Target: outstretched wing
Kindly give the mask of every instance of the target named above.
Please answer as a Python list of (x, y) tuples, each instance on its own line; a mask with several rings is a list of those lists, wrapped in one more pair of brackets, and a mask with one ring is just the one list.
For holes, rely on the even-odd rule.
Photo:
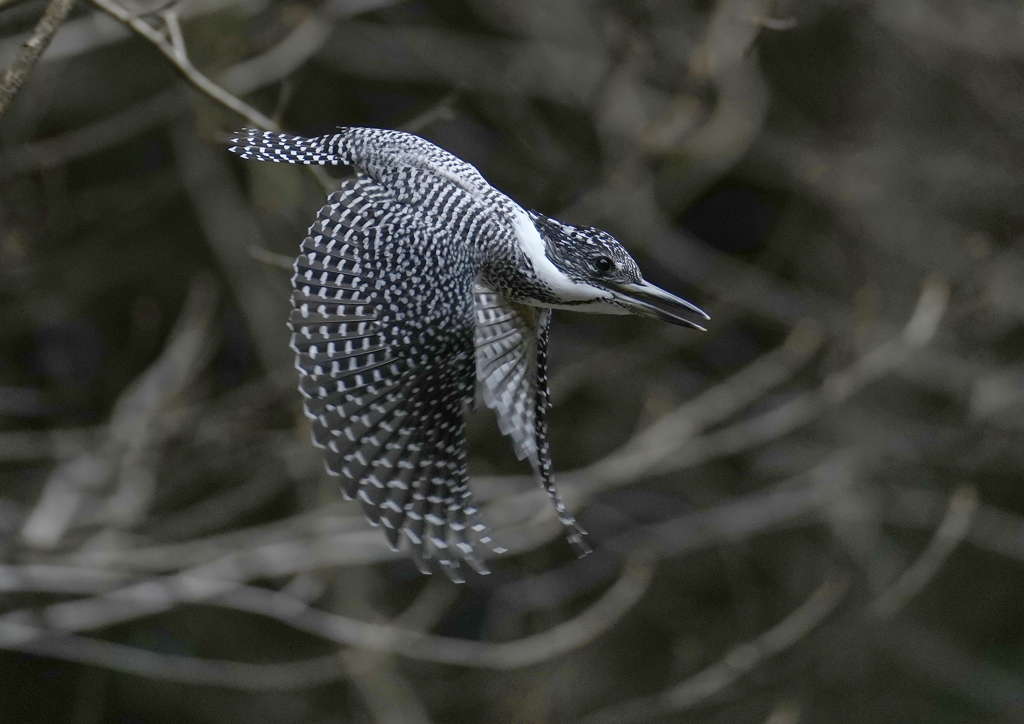
[(537, 367), (537, 344), (541, 309), (512, 302), (478, 281), (474, 288), (476, 316), (476, 373), (483, 402), (496, 413), (500, 431), (509, 437), (518, 459), (528, 459), (536, 469), (538, 463), (535, 425), (536, 393), (539, 383), (546, 384), (546, 380), (538, 380), (538, 375), (544, 372)]
[(509, 437), (519, 459), (529, 459), (539, 482), (551, 499), (571, 545), (579, 557), (591, 551), (585, 540), (585, 532), (568, 512), (555, 487), (547, 430), (546, 411), (551, 404), (547, 376), (547, 342), (551, 310), (514, 303), (478, 281), (474, 289), (476, 312), (476, 371), (478, 383), (485, 404), (495, 411), (500, 431)]
[[(382, 525), (393, 547), (405, 536), (421, 569), (428, 570), (427, 560), (436, 559), (450, 576), (458, 580), (460, 559), (482, 572), (487, 571), (475, 554), (475, 543), (491, 544), (469, 490), (464, 415), (472, 403), (474, 388), (474, 271), (467, 244), (448, 238), (445, 229), (429, 211), (396, 201), (393, 192), (361, 174), (330, 195), (305, 239), (295, 269), (291, 325), (306, 413), (311, 418), (315, 444), (324, 448), (327, 471), (342, 477), (345, 495), (359, 498), (370, 522)], [(451, 186), (449, 194), (463, 193)]]

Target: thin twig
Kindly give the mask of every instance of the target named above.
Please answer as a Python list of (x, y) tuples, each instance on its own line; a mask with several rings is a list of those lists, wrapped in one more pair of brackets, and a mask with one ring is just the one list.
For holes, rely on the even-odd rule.
[[(627, 561), (620, 579), (579, 615), (544, 632), (509, 642), (493, 643), (436, 636), (387, 625), (369, 623), (310, 608), (305, 603), (275, 591), (239, 585), (225, 579), (184, 575), (143, 582), (91, 599), (53, 604), (35, 613), (25, 610), (9, 612), (0, 616), (0, 648), (37, 653), (165, 680), (254, 689), (265, 687), (280, 689), (309, 686), (323, 680), (316, 676), (274, 678), (280, 665), (258, 666), (161, 654), (75, 635), (79, 631), (103, 627), (169, 609), (179, 603), (199, 601), (268, 617), (330, 641), (374, 651), (394, 653), (408, 658), (464, 666), (503, 670), (525, 667), (560, 656), (593, 641), (629, 611), (642, 598), (653, 577), (653, 565), (646, 555), (638, 554)], [(318, 658), (314, 670), (323, 665)]]
[(186, 110), (185, 93), (181, 86), (160, 92), (121, 111), (98, 121), (53, 137), (30, 141), (10, 148), (0, 153), (0, 166), (5, 176), (53, 167), (123, 142), (128, 138), (173, 119)]
[(247, 247), (247, 251), (251, 257), (268, 265), (277, 268), (289, 271), (293, 271), (295, 263), (294, 258), (281, 254), (269, 251), (263, 247), (255, 245), (251, 245)]
[[(171, 36), (167, 37), (143, 19), (136, 16), (113, 0), (89, 0), (96, 6), (133, 30), (157, 47), (192, 86), (216, 102), (245, 119), (248, 123), (267, 130), (280, 130), (278, 125), (270, 118), (216, 84), (195, 68), (185, 53), (178, 34), (178, 47), (174, 43), (175, 36), (170, 24), (166, 26)], [(164, 13), (162, 17), (166, 20), (168, 14), (176, 18), (173, 13)]]
[(87, 449), (95, 445), (105, 430), (98, 426), (67, 429), (52, 429), (43, 431), (27, 430), (0, 431), (0, 461), (7, 463), (51, 459), (64, 460), (81, 454)]
[[(430, 724), (429, 715), (413, 684), (400, 668), (391, 654), (352, 648), (340, 651), (340, 657), (353, 684), (360, 692), (375, 721), (384, 724)], [(446, 580), (435, 578), (427, 584), (410, 606), (390, 623), (395, 631), (408, 630), (425, 631), (433, 627), (450, 608), (457, 598), (456, 587)]]
[[(188, 58), (175, 11), (161, 13), (167, 33), (167, 37), (143, 19), (134, 15), (113, 0), (90, 0), (98, 7), (148, 40), (160, 50), (191, 85), (211, 99), (245, 119), (248, 124), (265, 130), (280, 131), (280, 125), (275, 121), (228, 91), (197, 70)], [(330, 191), (337, 185), (321, 166), (305, 166), (325, 190)]]
[(279, 275), (259, 267), (256, 274), (245, 272), (246, 268), (256, 267), (245, 252), (249, 245), (264, 246), (261, 229), (252, 217), (251, 209), (241, 192), (226, 159), (227, 154), (211, 154), (196, 132), (193, 124), (176, 124), (172, 130), (173, 147), (182, 180), (210, 246), (225, 272), (264, 367), (272, 378), (286, 380), (289, 387), (294, 384), (292, 376), (293, 355), (288, 346), (287, 330), (281, 322), (287, 318), (287, 294)]
[(937, 575), (942, 566), (959, 544), (969, 533), (974, 514), (978, 506), (978, 496), (976, 488), (968, 485), (956, 490), (950, 499), (947, 512), (928, 545), (914, 563), (904, 571), (902, 575), (876, 598), (871, 607), (871, 612), (880, 619), (892, 618)]
[(317, 53), (327, 41), (333, 29), (332, 19), (314, 11), (271, 48), (262, 54), (242, 61), (232, 67), (218, 77), (219, 82), (226, 88), (237, 94), (245, 94), (291, 75)]
[(849, 588), (849, 580), (831, 580), (823, 584), (803, 603), (780, 622), (754, 639), (734, 648), (717, 663), (690, 677), (674, 687), (654, 695), (634, 699), (594, 713), (583, 720), (584, 724), (623, 724), (648, 720), (687, 710), (704, 703), (766, 661), (796, 644), (822, 623), (843, 599)]
[(109, 522), (119, 521), (125, 525), (133, 521), (147, 508), (153, 492), (153, 481), (145, 458), (155, 442), (169, 434), (167, 408), (190, 382), (201, 367), (209, 350), (210, 320), (218, 296), (211, 278), (200, 276), (193, 283), (175, 329), (160, 357), (121, 394), (114, 408), (109, 426), (101, 444), (62, 464), (51, 474), (36, 505), (24, 522), (21, 531), (21, 540), (36, 549), (52, 549), (58, 545), (82, 508), (83, 502), (112, 480), (119, 482), (118, 491), (104, 500), (101, 507)]
[(23, 45), (14, 60), (0, 79), (0, 118), (3, 118), (16, 94), (29, 77), (35, 64), (63, 23), (74, 4), (74, 0), (52, 0), (27, 41)]
[(178, 15), (176, 11), (172, 9), (159, 13), (165, 25), (170, 46), (174, 58), (179, 63), (188, 63), (191, 68), (188, 58), (183, 36), (178, 19)]
[[(826, 411), (842, 404), (865, 386), (898, 369), (933, 338), (948, 304), (948, 285), (940, 276), (931, 276), (923, 283), (916, 307), (909, 320), (897, 337), (870, 350), (847, 367), (829, 375), (818, 389), (803, 393), (767, 411), (698, 437), (690, 438), (685, 429), (679, 436), (679, 444), (658, 446), (646, 454), (634, 454), (628, 442), (621, 452), (614, 453), (585, 468), (565, 473), (561, 477), (562, 497), (571, 509), (581, 506), (583, 501), (600, 491), (629, 484), (647, 475), (677, 472), (711, 460), (738, 453), (767, 443), (806, 425)], [(541, 491), (531, 490), (504, 500), (500, 510), (503, 525), (532, 516), (543, 504)], [(554, 518), (545, 516), (546, 526), (536, 527), (517, 541), (502, 540), (510, 550), (528, 550), (558, 533)], [(527, 479), (518, 476), (488, 480), (493, 485), (523, 484)], [(621, 464), (619, 456), (630, 454), (631, 465)], [(764, 375), (765, 380), (775, 380), (775, 375)], [(747, 400), (745, 393), (736, 399)], [(685, 403), (681, 410), (693, 403)]]
[(27, 592), (40, 593), (85, 594), (105, 592), (118, 585), (123, 585), (127, 577), (123, 574), (95, 569), (89, 569), (76, 566), (61, 566), (33, 564), (21, 566), (0, 564), (0, 593), (23, 593)]

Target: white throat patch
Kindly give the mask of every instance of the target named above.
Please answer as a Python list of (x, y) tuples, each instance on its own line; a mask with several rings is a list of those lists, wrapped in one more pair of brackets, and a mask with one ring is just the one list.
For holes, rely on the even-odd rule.
[(545, 244), (529, 215), (524, 209), (516, 205), (514, 220), (514, 230), (521, 249), (530, 261), (539, 279), (552, 290), (553, 294), (567, 301), (599, 300), (611, 298), (611, 294), (606, 290), (584, 283), (574, 281), (557, 268), (547, 256)]

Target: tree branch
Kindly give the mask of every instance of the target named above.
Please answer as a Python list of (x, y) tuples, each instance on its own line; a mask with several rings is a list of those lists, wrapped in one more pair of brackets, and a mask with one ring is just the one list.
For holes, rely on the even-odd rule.
[(48, 45), (63, 23), (74, 4), (74, 0), (51, 0), (44, 14), (19, 52), (0, 80), (0, 119), (4, 116), (17, 92), (28, 79), (36, 62)]
[[(371, 623), (315, 609), (281, 592), (241, 585), (229, 580), (185, 574), (136, 583), (90, 599), (53, 604), (35, 613), (25, 609), (0, 615), (0, 648), (57, 657), (165, 680), (246, 688), (292, 688), (311, 685), (323, 679), (306, 676), (279, 678), (280, 665), (261, 666), (166, 655), (72, 634), (164, 611), (182, 603), (205, 603), (264, 616), (332, 642), (378, 652), (394, 653), (417, 660), (506, 671), (547, 661), (584, 645), (604, 633), (641, 599), (652, 581), (654, 565), (645, 553), (638, 553), (627, 560), (619, 580), (579, 615), (548, 630), (509, 642), (493, 643), (432, 635), (388, 625)], [(83, 587), (104, 582), (83, 580)]]
[(703, 703), (766, 661), (796, 644), (822, 623), (843, 599), (849, 588), (849, 581), (831, 580), (818, 587), (808, 599), (781, 621), (754, 639), (734, 648), (718, 662), (665, 691), (649, 696), (637, 698), (599, 711), (583, 720), (587, 724), (620, 724), (647, 720), (686, 710)]

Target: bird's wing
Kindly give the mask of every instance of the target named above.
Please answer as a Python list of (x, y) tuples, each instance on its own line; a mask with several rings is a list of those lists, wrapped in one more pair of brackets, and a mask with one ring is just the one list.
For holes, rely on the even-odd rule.
[(476, 317), (475, 345), (476, 349), (476, 371), (479, 388), (484, 404), (495, 411), (500, 431), (509, 437), (518, 459), (529, 459), (535, 469), (539, 465), (535, 418), (538, 384), (546, 386), (546, 379), (538, 379), (545, 372), (537, 365), (537, 354), (541, 317), (539, 308), (512, 302), (478, 281), (474, 288)]
[(486, 405), (495, 411), (500, 431), (509, 437), (519, 459), (529, 459), (539, 482), (552, 500), (558, 517), (565, 528), (568, 540), (578, 555), (582, 556), (591, 551), (584, 538), (586, 533), (567, 511), (554, 485), (546, 416), (550, 401), (547, 373), (547, 342), (551, 310), (514, 303), (478, 281), (474, 289), (476, 313), (476, 371), (479, 389)]
[[(359, 498), (370, 522), (382, 524), (392, 546), (397, 546), (403, 533), (422, 569), (430, 558), (438, 560), (447, 573), (458, 580), (460, 559), (485, 572), (475, 553), (475, 543), (491, 544), (469, 490), (464, 415), (472, 404), (474, 389), (474, 273), (467, 244), (448, 237), (443, 225), (426, 210), (398, 202), (391, 191), (362, 174), (346, 182), (329, 197), (305, 239), (295, 269), (291, 325), (306, 413), (312, 422), (314, 443), (324, 448), (327, 471), (342, 476), (345, 495)], [(461, 190), (451, 185), (441, 195), (451, 195), (449, 210), (463, 202)]]

